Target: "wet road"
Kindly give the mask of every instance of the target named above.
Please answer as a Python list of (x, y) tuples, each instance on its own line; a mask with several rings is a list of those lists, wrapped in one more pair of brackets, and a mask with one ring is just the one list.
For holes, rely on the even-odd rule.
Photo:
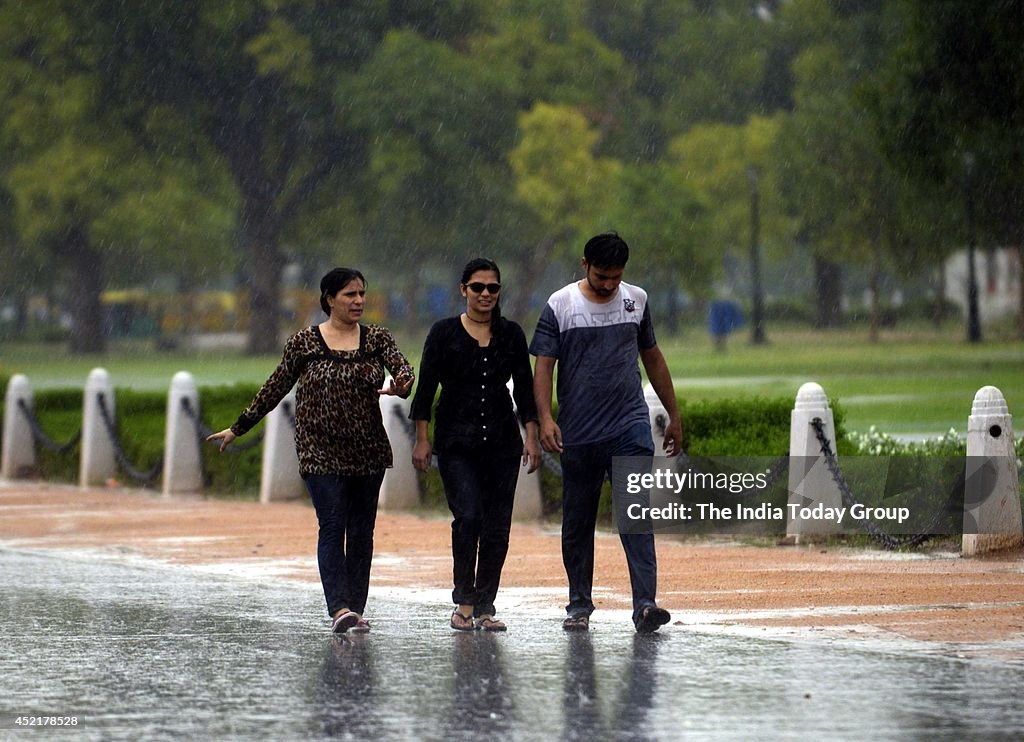
[(73, 554), (37, 554), (0, 550), (0, 614), (4, 644), (0, 657), (0, 739), (39, 738), (15, 722), (18, 717), (75, 717), (73, 729), (45, 735), (65, 739), (425, 739), (429, 740), (510, 739), (892, 739), (1018, 738), (1024, 727), (1024, 707), (1017, 698), (1024, 663), (992, 657), (961, 657), (939, 650), (817, 640), (762, 638), (699, 632), (675, 624), (650, 637), (633, 634), (625, 611), (601, 616), (589, 634), (566, 634), (559, 627), (559, 609), (521, 608), (505, 613), (513, 628), (506, 634), (458, 634), (447, 629), (445, 605), (371, 594), (373, 633), (339, 638), (328, 633), (319, 587), (276, 580), (254, 580), (203, 574), (186, 568), (128, 564)]

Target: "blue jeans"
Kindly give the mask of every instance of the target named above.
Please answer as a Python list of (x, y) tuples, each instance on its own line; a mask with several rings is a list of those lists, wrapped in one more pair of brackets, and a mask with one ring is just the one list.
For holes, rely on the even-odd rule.
[(475, 616), (495, 614), (494, 603), (508, 549), (514, 499), (520, 461), (518, 456), (493, 458), (469, 454), (447, 453), (438, 455), (438, 467), (452, 515), (453, 592), (452, 599), (455, 604), (473, 605)]
[(305, 476), (304, 480), (311, 497), (319, 522), (318, 543), (318, 565), (329, 616), (344, 607), (361, 615), (366, 605), (373, 548), (373, 536), (380, 488), (384, 472), (363, 476), (334, 474)]
[[(565, 607), (569, 616), (590, 615), (594, 609), (592, 598), (594, 559), (594, 536), (601, 490), (606, 477), (611, 475), (612, 458), (618, 456), (654, 456), (654, 445), (650, 426), (646, 423), (638, 423), (625, 430), (619, 437), (596, 443), (565, 447), (561, 455), (563, 480), (562, 549), (563, 562), (569, 582), (569, 604)], [(632, 591), (633, 619), (636, 624), (643, 608), (655, 604), (657, 581), (656, 553), (653, 533), (641, 534), (619, 534), (627, 561)]]

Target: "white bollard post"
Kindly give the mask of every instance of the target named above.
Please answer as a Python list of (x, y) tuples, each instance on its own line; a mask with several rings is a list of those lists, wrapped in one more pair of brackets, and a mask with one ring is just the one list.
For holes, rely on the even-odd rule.
[[(415, 469), (412, 464), (412, 450), (414, 444), (409, 435), (407, 420), (411, 402), (393, 395), (381, 395), (380, 406), (384, 426), (391, 444), (393, 456), (393, 466), (385, 471), (380, 493), (379, 508), (386, 510), (400, 510), (416, 508), (420, 501), (419, 483)], [(390, 384), (390, 377), (384, 381), (386, 386)]]
[(294, 418), (296, 393), (294, 387), (279, 404), (266, 417), (264, 433), (260, 483), (260, 503), (301, 499), (305, 492), (304, 484), (299, 472), (295, 441)]
[(970, 556), (1020, 546), (1024, 541), (1019, 485), (1012, 419), (1005, 398), (998, 388), (986, 385), (976, 393), (968, 423), (966, 483), (962, 545), (962, 556)]
[[(811, 507), (820, 504), (827, 508), (838, 508), (842, 506), (842, 495), (827, 466), (815, 430), (810, 423), (816, 418), (820, 418), (824, 426), (823, 430), (835, 454), (836, 442), (834, 419), (825, 392), (818, 383), (808, 382), (801, 386), (796, 396), (795, 407), (791, 414), (791, 425), (788, 504), (803, 507)], [(792, 508), (787, 508), (787, 537), (793, 537), (798, 544), (802, 535), (825, 535), (839, 530), (839, 524), (819, 519), (802, 519), (798, 512), (796, 517), (792, 517)]]
[(84, 487), (104, 484), (117, 473), (114, 445), (103, 419), (100, 408), (100, 395), (103, 395), (104, 404), (111, 421), (116, 421), (114, 391), (108, 371), (102, 368), (95, 368), (90, 373), (87, 379), (84, 392), (81, 451), (79, 474), (79, 484)]
[(33, 410), (33, 393), (28, 378), (22, 374), (16, 374), (10, 378), (6, 389), (3, 428), (2, 453), (0, 457), (0, 475), (5, 479), (16, 479), (24, 476), (35, 469), (36, 461), (34, 438), (31, 426), (20, 406), (24, 405), (29, 410)]
[[(185, 371), (179, 371), (173, 376), (168, 395), (165, 434), (162, 490), (164, 495), (199, 492), (203, 489), (202, 466), (198, 421), (200, 412), (198, 391), (193, 376)], [(183, 407), (187, 401), (190, 412)]]
[(657, 394), (652, 384), (649, 383), (644, 386), (644, 397), (649, 409), (649, 416), (656, 454), (660, 449), (661, 442), (660, 439), (664, 437), (664, 432), (668, 422), (668, 413)]
[[(517, 520), (539, 520), (542, 515), (541, 476), (541, 467), (532, 473), (528, 473), (526, 468), (520, 467), (514, 496), (513, 511), (513, 518)], [(521, 437), (525, 441), (526, 432), (524, 426), (519, 424)], [(511, 397), (514, 387), (514, 383), (510, 379), (507, 385)], [(516, 410), (513, 396), (513, 409)]]
[[(535, 471), (529, 474), (527, 468), (520, 466), (514, 497), (513, 510), (513, 516), (514, 520), (535, 521), (540, 519), (543, 513), (541, 487), (541, 477), (542, 465)], [(525, 442), (525, 428), (520, 424), (520, 433)]]

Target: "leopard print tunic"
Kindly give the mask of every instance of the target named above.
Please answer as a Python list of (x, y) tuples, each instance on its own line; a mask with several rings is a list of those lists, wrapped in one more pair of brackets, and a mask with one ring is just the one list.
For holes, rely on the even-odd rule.
[(278, 405), (296, 382), (295, 440), (301, 474), (367, 475), (382, 471), (393, 464), (391, 447), (382, 422), (378, 391), (383, 385), (386, 368), (394, 377), (403, 372), (412, 375), (412, 368), (398, 348), (389, 330), (375, 325), (360, 325), (360, 347), (356, 350), (336, 351), (328, 347), (316, 325), (297, 331), (286, 343), (281, 362), (230, 430), (241, 436)]

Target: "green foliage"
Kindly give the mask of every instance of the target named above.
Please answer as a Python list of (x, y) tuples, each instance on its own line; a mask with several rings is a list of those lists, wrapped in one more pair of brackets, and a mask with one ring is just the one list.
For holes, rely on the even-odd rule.
[(709, 207), (707, 201), (679, 169), (662, 162), (624, 166), (617, 179), (617, 194), (611, 209), (610, 222), (623, 234), (629, 235), (629, 243), (643, 258), (643, 269), (655, 274), (672, 275), (679, 273), (681, 284), (696, 297), (705, 298), (720, 267), (718, 252), (708, 238)]
[[(792, 398), (756, 398), (752, 399), (730, 399), (691, 403), (680, 399), (679, 404), (683, 430), (683, 448), (687, 455), (697, 457), (750, 456), (775, 458), (789, 453), (790, 421), (793, 404)], [(543, 475), (542, 481), (543, 512), (547, 515), (557, 514), (561, 507), (561, 480), (553, 476)], [(850, 455), (853, 451), (843, 425), (844, 414), (838, 402), (831, 400), (838, 440), (834, 444), (841, 455)], [(603, 518), (611, 515), (612, 508), (610, 487), (606, 485), (599, 508)], [(655, 432), (655, 449), (660, 451), (660, 440)]]
[[(135, 469), (145, 472), (162, 459), (166, 420), (166, 393), (119, 389), (115, 392), (115, 417), (119, 438), (126, 457)], [(261, 461), (261, 446), (246, 450), (219, 453), (215, 447), (203, 443), (202, 450), (205, 488), (211, 494), (255, 498), (258, 492)], [(38, 390), (34, 395), (35, 412), (43, 431), (57, 443), (64, 443), (81, 430), (83, 393), (81, 389)], [(201, 416), (206, 426), (218, 430), (231, 424), (254, 396), (259, 387), (253, 384), (239, 384), (232, 386), (200, 388)], [(52, 481), (77, 482), (80, 445), (61, 455), (37, 446), (39, 476)], [(260, 434), (262, 423), (237, 442), (241, 444)], [(130, 486), (135, 484), (123, 471), (114, 477)]]
[(666, 92), (665, 115), (676, 121), (676, 131), (701, 122), (720, 121), (739, 124), (759, 107), (773, 27), (753, 13), (752, 4), (743, 0), (728, 0), (715, 3), (704, 12), (694, 7), (697, 3), (678, 4), (681, 17), (674, 33), (659, 44), (657, 81)]
[(753, 116), (744, 125), (706, 124), (695, 126), (672, 141), (670, 147), (670, 160), (698, 190), (706, 202), (715, 206), (710, 216), (710, 237), (717, 251), (741, 248), (745, 256), (751, 240), (751, 188), (758, 188), (762, 241), (765, 245), (784, 244), (789, 236), (789, 223), (778, 199), (776, 162), (771, 157), (782, 123), (781, 119)]
[(520, 140), (509, 154), (509, 161), (516, 176), (516, 196), (534, 212), (548, 232), (555, 233), (568, 227), (578, 233), (589, 232), (611, 204), (612, 186), (622, 166), (617, 161), (597, 156), (594, 151), (601, 136), (579, 111), (572, 107), (537, 103), (532, 109), (519, 116)]
[[(684, 435), (683, 446), (688, 454), (695, 456), (779, 456), (789, 452), (790, 418), (793, 406), (792, 399), (780, 397), (772, 399), (728, 399), (712, 402), (689, 403), (684, 400), (679, 403)], [(835, 412), (837, 430), (841, 431), (841, 414)]]
[(898, 41), (888, 46), (874, 112), (886, 153), (903, 174), (924, 187), (942, 190), (959, 199), (967, 177), (965, 157), (973, 157), (975, 164), (970, 177), (976, 193), (977, 225), (980, 241), (1001, 244), (1019, 244), (1024, 228), (1021, 206), (1024, 190), (1020, 176), (1021, 166), (1020, 123), (1024, 114), (1024, 90), (1018, 82), (1024, 78), (1024, 54), (1018, 41), (1024, 31), (1024, 16), (1017, 2), (964, 3), (957, 0), (905, 0), (894, 5), (900, 33)]
[[(70, 336), (75, 350), (101, 349), (100, 289), (160, 279), (186, 284), (238, 278), (250, 294), (250, 353), (278, 351), (276, 299), (285, 261), (366, 263), (384, 270), (388, 290), (403, 289), (414, 306), (423, 275), (445, 275), (468, 254), (487, 253), (511, 268), (510, 282), (523, 290), (509, 302), (522, 316), (534, 311), (551, 263), (580, 237), (612, 226), (649, 255), (659, 288), (683, 286), (700, 301), (723, 270), (723, 255), (750, 246), (751, 176), (756, 178), (766, 259), (789, 260), (794, 241), (820, 262), (869, 265), (875, 285), (883, 270), (899, 278), (921, 274), (964, 243), (965, 154), (973, 154), (979, 243), (1021, 243), (1021, 90), (1020, 14), (1014, 3), (909, 0), (872, 2), (721, 0), (636, 1), (418, 0), (412, 2), (293, 0), (141, 3), (129, 13), (113, 0), (36, 0), (0, 4), (0, 243), (4, 255), (0, 291), (17, 301), (39, 290), (61, 295), (78, 328)], [(395, 264), (417, 265), (418, 271), (392, 271)]]

